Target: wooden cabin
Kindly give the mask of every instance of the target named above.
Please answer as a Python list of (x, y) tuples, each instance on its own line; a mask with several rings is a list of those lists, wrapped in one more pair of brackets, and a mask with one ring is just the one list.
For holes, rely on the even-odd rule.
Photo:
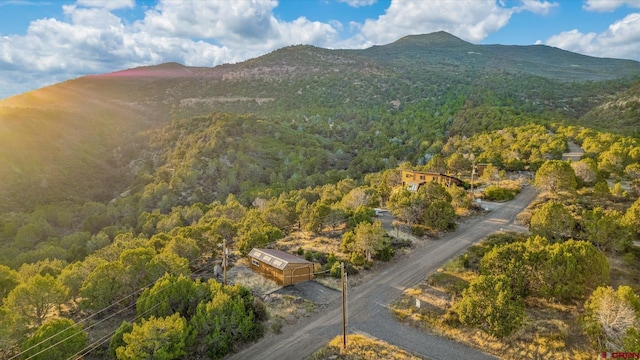
[(313, 270), (314, 264), (311, 262), (288, 253), (279, 250), (271, 249), (261, 249), (253, 248), (248, 255), (250, 260), (250, 268), (254, 271), (269, 279), (276, 281), (279, 285), (286, 286), (301, 282), (307, 281), (313, 279)]
[(438, 173), (424, 172), (408, 170), (402, 170), (401, 173), (403, 187), (411, 191), (417, 191), (422, 184), (429, 182), (435, 182), (447, 187), (452, 185), (463, 186), (464, 182), (456, 177)]

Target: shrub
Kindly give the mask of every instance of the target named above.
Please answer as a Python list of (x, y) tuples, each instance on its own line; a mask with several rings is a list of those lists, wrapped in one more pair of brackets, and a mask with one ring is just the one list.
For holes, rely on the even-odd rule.
[(126, 321), (123, 321), (119, 327), (115, 331), (113, 335), (110, 340), (108, 351), (112, 358), (116, 358), (117, 354), (116, 353), (116, 348), (126, 345), (123, 338), (125, 333), (131, 333), (133, 329), (133, 324)]
[(351, 254), (350, 262), (354, 265), (357, 266), (362, 266), (366, 263), (366, 259), (364, 255), (362, 253), (358, 252), (355, 252)]
[(55, 319), (49, 320), (39, 327), (31, 337), (23, 344), (22, 348), (24, 352), (23, 358), (36, 359), (40, 360), (59, 359), (74, 357), (76, 353), (84, 348), (87, 338), (86, 332), (72, 320), (64, 318)]
[(322, 264), (326, 263), (327, 261), (327, 254), (323, 252), (318, 251), (313, 253), (313, 257), (315, 260), (316, 261)]
[(329, 274), (331, 275), (329, 276), (336, 278), (340, 278), (341, 274), (341, 266), (339, 262), (335, 262), (332, 266)]
[(393, 257), (395, 253), (394, 249), (389, 245), (387, 245), (381, 249), (376, 255), (375, 258), (379, 260), (384, 261), (386, 262), (391, 260)]
[(304, 258), (308, 261), (313, 261), (313, 252), (309, 250), (307, 250), (304, 255)]
[(547, 246), (546, 253), (546, 260), (542, 266), (542, 282), (540, 294), (547, 299), (553, 299), (563, 302), (567, 302), (586, 298), (596, 287), (609, 284), (609, 263), (605, 255), (588, 242), (570, 240), (563, 243), (557, 243)]
[(505, 276), (480, 275), (477, 279), (470, 283), (468, 288), (462, 291), (462, 299), (454, 305), (454, 310), (463, 324), (477, 327), (490, 334), (499, 338), (506, 337), (521, 326), (525, 318), (524, 305), (521, 299), (515, 297), (511, 290), (510, 280)]
[(331, 264), (332, 265), (339, 260), (336, 255), (332, 252), (328, 255), (327, 260), (327, 264)]
[(443, 267), (446, 270), (450, 272), (461, 272), (465, 270), (465, 269), (469, 267), (469, 259), (467, 254), (463, 254), (447, 262)]
[(530, 231), (535, 235), (539, 235), (544, 237), (551, 241), (556, 241), (569, 238), (573, 233), (575, 224), (575, 220), (567, 208), (562, 204), (558, 202), (548, 202), (535, 211), (530, 221)]
[(177, 313), (171, 316), (162, 318), (151, 317), (147, 320), (142, 320), (141, 324), (134, 324), (131, 332), (122, 334), (125, 345), (117, 348), (116, 352), (118, 359), (142, 359), (146, 358), (161, 359), (170, 359), (183, 357), (188, 354), (187, 348), (189, 344), (189, 339), (191, 332), (186, 320)]
[(430, 229), (426, 226), (419, 224), (415, 224), (411, 226), (411, 234), (415, 236), (421, 237), (429, 234), (430, 233)]
[(503, 188), (496, 186), (488, 186), (484, 192), (485, 199), (492, 201), (507, 201), (511, 200), (515, 197), (515, 193), (509, 189)]

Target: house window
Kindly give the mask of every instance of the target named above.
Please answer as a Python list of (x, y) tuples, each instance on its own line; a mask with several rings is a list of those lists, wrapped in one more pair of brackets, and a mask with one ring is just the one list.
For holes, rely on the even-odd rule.
[(252, 259), (252, 264), (255, 266), (259, 266), (259, 261), (255, 259)]
[(407, 178), (411, 178), (412, 176), (412, 175), (408, 173), (404, 176)]
[(424, 175), (420, 175), (420, 180), (424, 180), (425, 178), (425, 176)]

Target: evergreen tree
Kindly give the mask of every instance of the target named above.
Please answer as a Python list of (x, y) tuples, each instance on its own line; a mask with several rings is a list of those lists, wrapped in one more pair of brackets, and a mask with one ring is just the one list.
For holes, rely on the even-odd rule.
[(49, 274), (44, 276), (38, 274), (25, 282), (15, 287), (8, 295), (5, 303), (6, 307), (18, 315), (28, 319), (37, 325), (41, 325), (47, 316), (51, 315), (52, 311), (68, 300), (68, 289)]
[(494, 336), (501, 338), (506, 337), (521, 326), (525, 318), (524, 305), (521, 299), (513, 293), (509, 279), (504, 275), (480, 275), (477, 279), (473, 280), (463, 292), (461, 300), (454, 305), (454, 310), (463, 324), (477, 327)]
[(141, 324), (134, 324), (130, 333), (123, 333), (123, 340), (126, 345), (116, 348), (117, 358), (121, 360), (155, 359), (162, 360), (170, 360), (184, 357), (188, 354), (187, 350), (192, 341), (192, 332), (186, 320), (177, 313), (170, 316), (158, 318), (153, 316), (146, 320), (142, 320)]
[(548, 202), (535, 211), (530, 221), (530, 231), (535, 235), (539, 235), (546, 238), (551, 241), (558, 241), (570, 238), (574, 232), (575, 221), (572, 215), (561, 203), (555, 202)]
[(34, 334), (25, 341), (22, 346), (23, 358), (40, 360), (65, 359), (75, 355), (84, 348), (87, 338), (86, 332), (82, 330), (80, 326), (75, 324), (74, 320), (63, 318), (59, 318), (46, 321), (36, 330)]
[(558, 160), (547, 160), (537, 171), (535, 177), (535, 186), (542, 191), (552, 192), (550, 193), (566, 192), (575, 193), (577, 186), (577, 182), (575, 173), (569, 162)]

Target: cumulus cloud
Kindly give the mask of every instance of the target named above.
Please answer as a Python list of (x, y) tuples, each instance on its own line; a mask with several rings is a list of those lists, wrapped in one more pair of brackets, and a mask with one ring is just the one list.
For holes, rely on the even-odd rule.
[(272, 15), (272, 10), (277, 6), (277, 2), (272, 0), (244, 1), (180, 1), (162, 0), (155, 9), (147, 10), (144, 20), (140, 24), (143, 28), (153, 34), (160, 34), (181, 37), (194, 37), (225, 40), (230, 41), (253, 42), (273, 36), (275, 21)]
[(483, 39), (489, 34), (498, 30), (507, 24), (514, 10), (500, 6), (494, 0), (451, 0), (435, 2), (425, 1), (407, 1), (393, 0), (384, 14), (375, 19), (366, 20), (361, 27), (361, 35), (371, 43), (388, 43), (408, 34), (420, 34), (443, 30), (469, 41), (477, 42)]
[[(111, 11), (135, 6), (133, 0), (79, 0), (72, 5), (63, 5), (64, 19), (45, 18), (31, 22), (25, 34), (0, 37), (0, 77), (17, 81), (14, 85), (2, 82), (2, 91), (8, 94), (16, 93), (15, 89), (21, 88), (25, 91), (36, 86), (42, 86), (70, 78), (92, 73), (103, 73), (133, 67), (172, 61), (194, 66), (212, 66), (223, 63), (236, 62), (260, 55), (280, 47), (293, 44), (312, 44), (329, 47), (338, 37), (338, 31), (331, 24), (312, 21), (302, 17), (289, 22), (279, 21), (272, 15), (277, 2), (272, 0), (240, 1), (183, 1), (161, 0), (157, 5), (146, 11), (144, 18), (131, 24), (125, 23)], [(34, 74), (31, 81), (18, 80), (13, 72), (17, 69), (27, 74)], [(0, 94), (0, 98), (8, 95)]]
[(638, 60), (638, 54), (640, 54), (640, 13), (633, 13), (609, 26), (607, 30), (601, 33), (583, 33), (576, 29), (569, 31), (563, 32), (548, 39), (545, 44), (571, 51), (599, 57), (624, 58)]
[(162, 2), (155, 8), (146, 12), (144, 19), (136, 24), (140, 32), (147, 32), (153, 35), (183, 38), (200, 38), (235, 49), (242, 53), (255, 56), (278, 47), (294, 44), (312, 44), (320, 46), (329, 46), (338, 36), (337, 30), (331, 24), (311, 21), (302, 16), (288, 23), (277, 19), (273, 16), (273, 9), (277, 6), (277, 2), (272, 0), (215, 2), (203, 1), (189, 2), (167, 0)]
[(588, 11), (601, 12), (612, 12), (618, 8), (626, 5), (631, 8), (640, 8), (640, 2), (636, 0), (586, 0), (582, 8)]

